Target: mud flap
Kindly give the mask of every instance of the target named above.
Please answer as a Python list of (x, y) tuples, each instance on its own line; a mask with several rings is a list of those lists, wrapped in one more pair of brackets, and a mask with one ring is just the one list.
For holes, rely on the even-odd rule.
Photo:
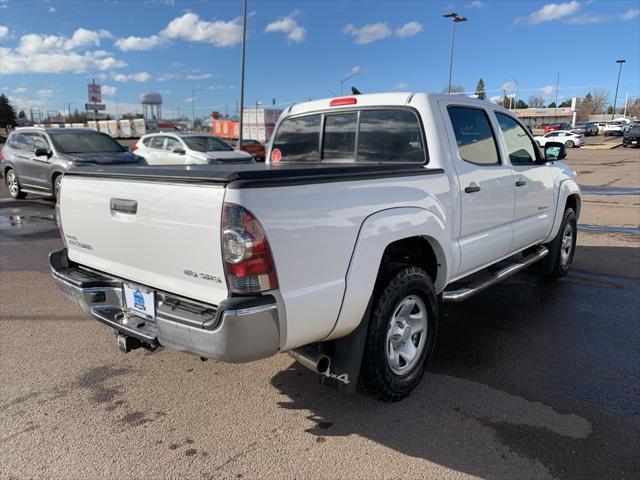
[(346, 336), (338, 339), (325, 342), (318, 343), (318, 351), (330, 357), (330, 368), (328, 372), (319, 375), (320, 383), (343, 393), (353, 393), (357, 390), (361, 365), (365, 346), (369, 323), (371, 304), (370, 300), (364, 315), (360, 323), (356, 329)]

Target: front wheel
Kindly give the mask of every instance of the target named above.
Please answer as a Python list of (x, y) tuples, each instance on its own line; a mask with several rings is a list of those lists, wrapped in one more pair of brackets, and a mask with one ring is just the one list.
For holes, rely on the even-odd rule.
[(5, 178), (5, 183), (10, 195), (14, 199), (22, 199), (26, 197), (26, 193), (21, 190), (20, 184), (16, 173), (13, 169), (9, 169), (6, 173)]
[(569, 140), (565, 142), (565, 147), (568, 148), (573, 148), (575, 145), (573, 141)]
[(438, 306), (432, 281), (424, 270), (416, 267), (409, 267), (392, 276), (383, 286), (374, 302), (367, 335), (360, 379), (364, 389), (377, 399), (391, 402), (403, 399), (418, 385), (424, 373), (427, 361), (434, 349), (438, 326)]
[(574, 256), (577, 237), (577, 223), (576, 216), (572, 208), (567, 208), (564, 213), (563, 220), (559, 230), (555, 238), (545, 246), (549, 249), (549, 253), (541, 263), (542, 274), (554, 278), (559, 278), (567, 274), (570, 268)]
[(53, 187), (53, 191), (54, 197), (57, 201), (59, 198), (60, 189), (61, 187), (62, 175), (60, 174), (55, 177)]

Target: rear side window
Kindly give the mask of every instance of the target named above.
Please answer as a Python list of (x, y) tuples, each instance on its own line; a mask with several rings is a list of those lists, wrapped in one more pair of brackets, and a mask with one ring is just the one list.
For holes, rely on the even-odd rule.
[(30, 152), (34, 151), (35, 147), (34, 138), (35, 136), (31, 134), (23, 134), (21, 140), (19, 148), (24, 151), (28, 151)]
[(320, 162), (320, 156), (319, 152), (321, 116), (318, 114), (298, 117), (291, 117), (286, 119), (281, 123), (274, 141), (273, 148), (281, 150), (283, 162), (289, 162), (293, 163), (304, 162)]
[(355, 146), (357, 123), (357, 113), (346, 113), (348, 114), (330, 115), (325, 116), (325, 122), (322, 159), (330, 159), (333, 161), (348, 160), (353, 161), (355, 153)]
[(12, 135), (11, 135), (7, 143), (11, 148), (19, 149), (20, 147), (20, 143), (22, 135), (20, 134), (14, 134)]
[(481, 165), (496, 165), (500, 163), (496, 141), (486, 112), (482, 109), (469, 107), (449, 106), (448, 110), (455, 136), (459, 154), (462, 159), (468, 162)]
[(361, 113), (358, 148), (358, 162), (400, 162), (423, 163), (425, 159), (425, 152), (420, 125), (416, 116), (413, 112), (406, 110), (364, 110)]
[(146, 147), (150, 147), (151, 142), (153, 138), (154, 137), (147, 137), (142, 141), (143, 143)]
[(164, 140), (165, 137), (161, 136), (154, 136), (156, 137), (152, 137), (150, 144), (150, 148), (161, 149), (163, 148)]

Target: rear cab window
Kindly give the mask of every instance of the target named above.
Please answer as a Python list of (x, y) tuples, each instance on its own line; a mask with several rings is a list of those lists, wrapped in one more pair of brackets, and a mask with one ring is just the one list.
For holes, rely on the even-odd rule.
[(282, 121), (274, 137), (272, 148), (281, 150), (281, 163), (408, 163), (423, 164), (427, 163), (427, 152), (422, 128), (418, 117), (414, 109), (389, 107), (319, 113), (289, 117)]
[(467, 162), (479, 165), (500, 165), (500, 160), (496, 141), (488, 115), (484, 109), (475, 107), (457, 106), (448, 106), (448, 111), (453, 129), (460, 158)]

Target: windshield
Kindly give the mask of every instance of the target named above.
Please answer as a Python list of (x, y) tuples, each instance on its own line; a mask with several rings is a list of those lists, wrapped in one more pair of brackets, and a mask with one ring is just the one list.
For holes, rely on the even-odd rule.
[(102, 133), (89, 131), (85, 132), (79, 132), (51, 132), (50, 137), (57, 151), (68, 154), (81, 153), (124, 152), (125, 148), (108, 135)]
[(185, 137), (181, 137), (190, 149), (200, 152), (223, 151), (232, 151), (233, 149), (228, 145), (222, 141), (214, 137), (208, 136), (189, 136)]
[(640, 135), (640, 127), (633, 127), (629, 132), (630, 136), (631, 135), (637, 136)]

